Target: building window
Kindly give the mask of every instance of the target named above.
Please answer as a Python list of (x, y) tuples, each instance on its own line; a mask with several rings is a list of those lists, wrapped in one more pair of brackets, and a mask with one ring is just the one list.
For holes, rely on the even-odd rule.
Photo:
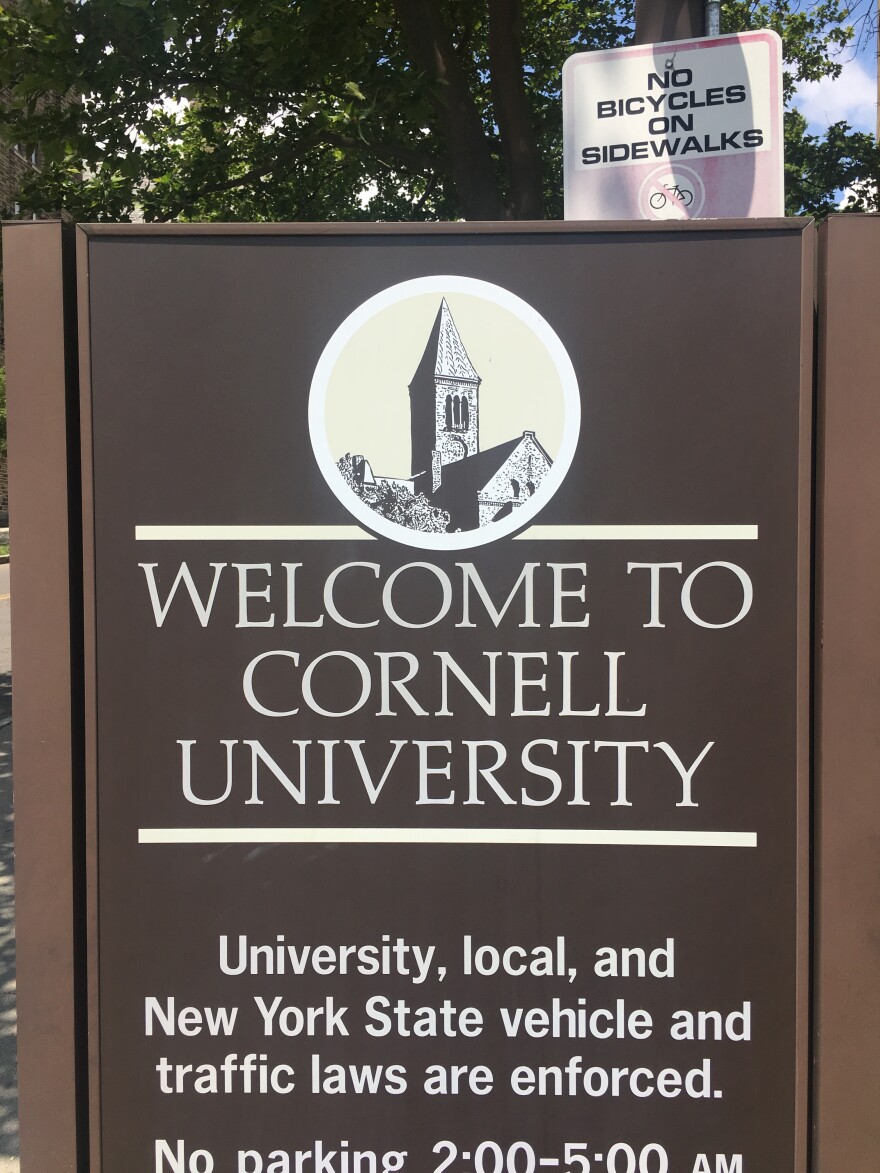
[(25, 143), (16, 143), (13, 148), (15, 152), (28, 161), (33, 167), (38, 167), (39, 155), (39, 150), (38, 146), (30, 147)]
[(455, 394), (446, 394), (444, 406), (445, 410), (445, 427), (447, 431), (467, 431), (470, 427), (470, 407), (467, 395)]

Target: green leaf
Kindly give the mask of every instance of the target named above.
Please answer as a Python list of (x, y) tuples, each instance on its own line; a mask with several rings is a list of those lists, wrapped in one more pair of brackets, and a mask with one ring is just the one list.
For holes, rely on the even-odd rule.
[[(439, 76), (436, 62), (402, 26), (389, 0), (236, 0), (236, 4), (171, 0), (24, 0), (0, 9), (0, 89), (5, 93), (1, 122), (9, 141), (40, 142), (46, 159), (42, 173), (27, 178), (26, 207), (51, 212), (63, 206), (82, 218), (104, 220), (127, 216), (139, 204), (148, 219), (454, 219), (471, 214), (452, 177), (475, 164), (455, 158), (450, 115), (472, 119), (468, 141), (477, 144), (485, 204), (503, 216), (521, 214), (511, 201), (512, 179), (493, 94), (486, 5), (470, 0), (425, 0), (437, 22), (444, 22), (457, 67)], [(508, 131), (531, 149), (538, 179), (532, 206), (552, 217), (562, 215), (560, 70), (571, 52), (625, 45), (632, 37), (633, 10), (629, 0), (520, 0), (523, 110)], [(861, 206), (868, 207), (880, 167), (875, 140), (839, 124), (814, 137), (793, 108), (785, 114), (787, 210), (825, 214), (842, 187), (856, 189)], [(784, 38), (786, 102), (791, 108), (797, 79), (819, 79), (839, 73), (841, 48), (852, 42), (852, 17), (838, 0), (727, 0), (723, 8), (723, 32), (772, 27)], [(169, 94), (190, 102), (180, 113), (162, 108)], [(84, 102), (53, 97), (70, 92), (86, 95)]]

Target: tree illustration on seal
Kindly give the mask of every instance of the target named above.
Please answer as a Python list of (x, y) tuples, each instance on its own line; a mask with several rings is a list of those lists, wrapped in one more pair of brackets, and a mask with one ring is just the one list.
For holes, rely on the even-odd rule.
[(409, 385), (411, 447), (411, 476), (404, 478), (375, 474), (366, 455), (345, 453), (336, 465), (347, 486), (372, 509), (390, 521), (409, 529), (432, 533), (474, 530), (509, 516), (534, 496), (554, 463), (532, 430), (480, 451), (480, 377), (469, 358), (445, 297), (442, 298), (424, 352)]

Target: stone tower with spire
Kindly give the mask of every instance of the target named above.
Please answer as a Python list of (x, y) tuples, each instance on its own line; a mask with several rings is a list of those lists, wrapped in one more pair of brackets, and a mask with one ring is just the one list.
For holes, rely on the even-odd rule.
[(411, 473), (413, 477), (430, 472), (434, 490), (440, 485), (442, 467), (479, 453), (479, 389), (481, 381), (468, 356), (446, 302), (443, 297), (421, 360), (409, 386), (411, 421)]

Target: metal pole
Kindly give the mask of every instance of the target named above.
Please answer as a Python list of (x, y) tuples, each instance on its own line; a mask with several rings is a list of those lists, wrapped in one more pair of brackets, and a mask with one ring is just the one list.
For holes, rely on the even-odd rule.
[(705, 36), (716, 36), (720, 34), (720, 27), (721, 5), (720, 0), (706, 0), (705, 13)]

